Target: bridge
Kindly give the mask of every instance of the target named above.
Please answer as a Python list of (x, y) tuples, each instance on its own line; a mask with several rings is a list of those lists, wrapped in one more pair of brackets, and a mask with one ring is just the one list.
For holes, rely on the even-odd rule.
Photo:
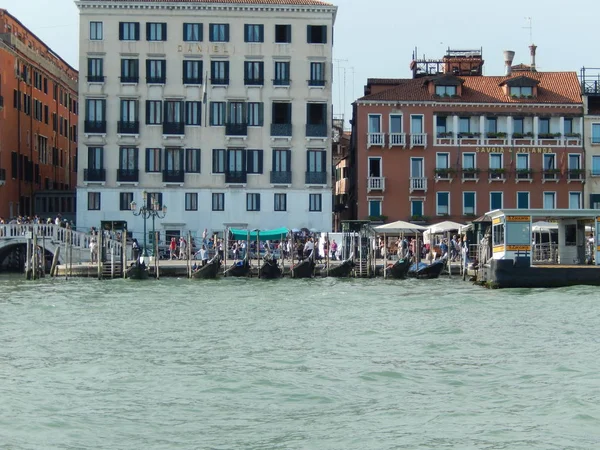
[[(58, 263), (63, 265), (67, 261), (68, 255), (72, 255), (71, 263), (91, 262), (90, 245), (92, 235), (52, 224), (0, 224), (0, 268), (10, 256), (19, 255), (19, 259), (24, 262), (26, 251), (26, 246), (30, 237), (36, 236), (38, 246), (43, 247), (47, 256), (54, 256), (60, 247)], [(112, 254), (117, 261), (122, 256), (122, 242), (107, 237), (103, 239), (103, 245), (105, 249), (105, 255)]]

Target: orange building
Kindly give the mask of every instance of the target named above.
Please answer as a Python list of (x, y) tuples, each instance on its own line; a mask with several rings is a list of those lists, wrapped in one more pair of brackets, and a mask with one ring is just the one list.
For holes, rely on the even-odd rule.
[(7, 219), (21, 215), (51, 216), (61, 212), (66, 218), (73, 215), (75, 206), (77, 127), (77, 84), (78, 72), (57, 55), (18, 20), (4, 9), (0, 9), (0, 217)]
[(579, 82), (575, 72), (536, 72), (535, 67), (535, 46), (532, 46), (532, 65), (511, 66), (514, 52), (505, 52), (506, 74), (502, 76), (482, 76), (483, 59), (480, 51), (449, 51), (442, 60), (412, 60), (413, 79), (369, 79), (365, 88), (365, 95), (354, 103), (353, 134), (352, 138), (356, 177), (353, 183), (356, 197), (356, 218), (380, 221), (409, 220), (433, 223), (448, 219), (465, 222), (490, 210), (502, 208), (583, 208), (584, 204), (583, 110)]

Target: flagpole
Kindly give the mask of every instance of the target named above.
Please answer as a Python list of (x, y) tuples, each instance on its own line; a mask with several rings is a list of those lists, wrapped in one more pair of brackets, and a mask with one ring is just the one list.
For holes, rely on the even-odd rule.
[(203, 86), (202, 101), (204, 105), (204, 115), (205, 119), (204, 122), (204, 126), (207, 127), (209, 119), (208, 114), (208, 110), (207, 91), (208, 75), (208, 71), (205, 71), (205, 76), (203, 80)]

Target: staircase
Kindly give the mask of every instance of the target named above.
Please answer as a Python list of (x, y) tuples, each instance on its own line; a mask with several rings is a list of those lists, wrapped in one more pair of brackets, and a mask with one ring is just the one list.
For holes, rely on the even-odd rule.
[(111, 265), (110, 261), (103, 263), (102, 268), (102, 279), (106, 279), (121, 278), (123, 277), (123, 272), (122, 263), (116, 261)]
[(367, 259), (357, 259), (355, 262), (355, 268), (354, 270), (356, 279), (357, 278), (364, 278), (369, 277), (368, 267), (368, 263)]

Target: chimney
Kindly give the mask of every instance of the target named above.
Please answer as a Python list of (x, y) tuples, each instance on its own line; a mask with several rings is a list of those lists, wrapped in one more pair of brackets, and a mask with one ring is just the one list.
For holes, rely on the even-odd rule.
[(536, 63), (535, 59), (536, 57), (536, 52), (537, 46), (534, 44), (533, 44), (529, 46), (531, 58), (531, 70), (532, 72), (536, 72)]
[(508, 50), (503, 52), (504, 56), (505, 64), (505, 75), (510, 75), (512, 71), (512, 65), (515, 53), (514, 51), (508, 51)]

